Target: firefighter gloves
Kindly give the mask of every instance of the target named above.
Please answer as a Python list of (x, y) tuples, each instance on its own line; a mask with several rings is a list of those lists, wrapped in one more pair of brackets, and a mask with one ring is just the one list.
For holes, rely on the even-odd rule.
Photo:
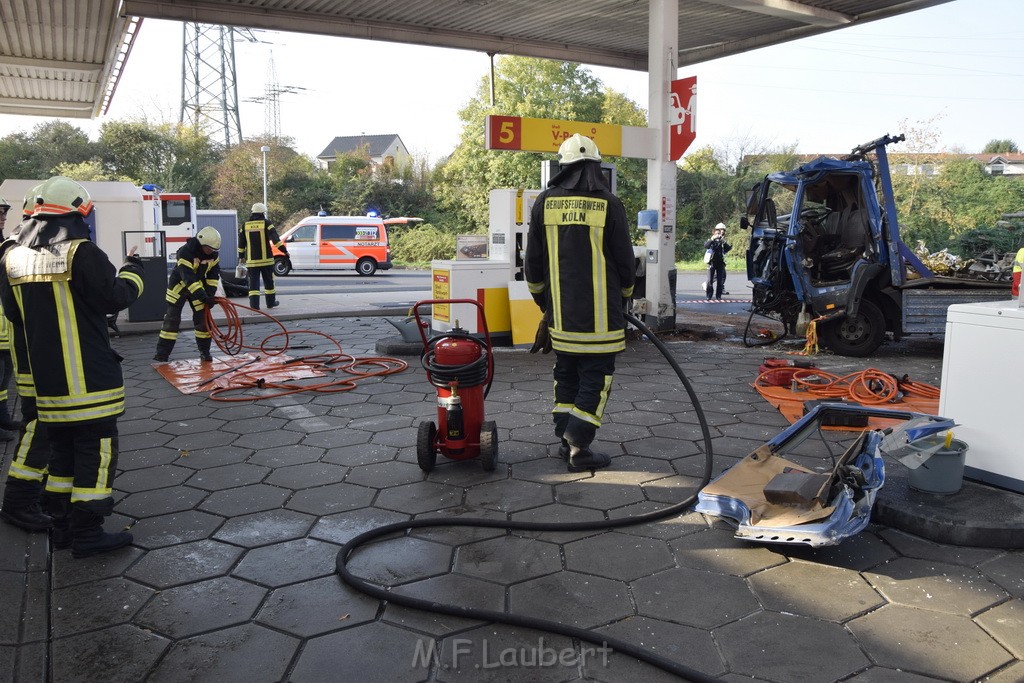
[(534, 344), (529, 351), (532, 354), (537, 353), (539, 351), (545, 354), (550, 353), (552, 349), (551, 339), (549, 334), (547, 321), (545, 317), (542, 317), (538, 326)]

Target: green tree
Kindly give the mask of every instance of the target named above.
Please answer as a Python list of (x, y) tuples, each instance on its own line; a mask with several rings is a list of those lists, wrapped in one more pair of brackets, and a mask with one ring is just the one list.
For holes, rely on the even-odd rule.
[(87, 182), (108, 181), (133, 182), (132, 179), (107, 172), (98, 158), (78, 163), (61, 163), (54, 170), (54, 174), (64, 176), (77, 181)]
[(55, 174), (57, 166), (64, 163), (75, 164), (90, 160), (98, 155), (98, 145), (89, 141), (87, 134), (79, 128), (62, 121), (55, 121), (38, 124), (30, 133), (15, 133), (4, 137), (0, 142), (0, 178), (45, 179)]
[(1014, 153), (1019, 153), (1019, 147), (1013, 140), (1007, 139), (993, 139), (986, 144), (982, 151), (983, 154)]

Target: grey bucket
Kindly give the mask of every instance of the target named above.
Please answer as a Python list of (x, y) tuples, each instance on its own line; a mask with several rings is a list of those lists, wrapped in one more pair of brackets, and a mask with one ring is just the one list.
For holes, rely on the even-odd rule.
[(919, 467), (909, 470), (909, 484), (911, 488), (922, 492), (949, 495), (957, 492), (962, 488), (965, 461), (968, 444), (954, 438), (947, 449), (944, 444), (945, 436), (935, 435), (910, 442), (906, 446), (913, 452), (927, 452), (939, 447)]

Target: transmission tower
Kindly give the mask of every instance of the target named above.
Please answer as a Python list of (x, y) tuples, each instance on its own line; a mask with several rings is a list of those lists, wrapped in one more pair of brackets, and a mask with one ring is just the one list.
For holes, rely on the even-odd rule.
[(299, 86), (283, 86), (279, 84), (272, 50), (268, 62), (268, 73), (265, 85), (265, 92), (263, 96), (248, 98), (247, 102), (264, 103), (265, 123), (265, 135), (267, 139), (277, 141), (282, 137), (281, 124), (280, 103), (282, 94), (294, 94), (307, 89)]
[(236, 81), (234, 41), (236, 35), (255, 43), (252, 36), (228, 27), (186, 22), (184, 26), (183, 35), (184, 40), (182, 78), (182, 97), (180, 122), (191, 124), (202, 130), (214, 140), (221, 140), (226, 148), (242, 141)]

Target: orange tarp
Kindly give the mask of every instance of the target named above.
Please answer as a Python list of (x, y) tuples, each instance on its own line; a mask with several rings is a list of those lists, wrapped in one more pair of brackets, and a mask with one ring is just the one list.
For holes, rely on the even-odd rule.
[[(152, 365), (157, 372), (182, 393), (187, 394), (206, 392), (219, 388), (228, 388), (234, 386), (244, 378), (250, 383), (255, 378), (264, 379), (268, 384), (286, 382), (298, 379), (324, 377), (326, 373), (305, 363), (299, 362), (284, 354), (273, 356), (257, 356), (247, 353), (234, 356), (215, 356), (212, 362), (203, 363), (196, 358)], [(236, 372), (230, 372), (236, 368), (241, 368)]]

